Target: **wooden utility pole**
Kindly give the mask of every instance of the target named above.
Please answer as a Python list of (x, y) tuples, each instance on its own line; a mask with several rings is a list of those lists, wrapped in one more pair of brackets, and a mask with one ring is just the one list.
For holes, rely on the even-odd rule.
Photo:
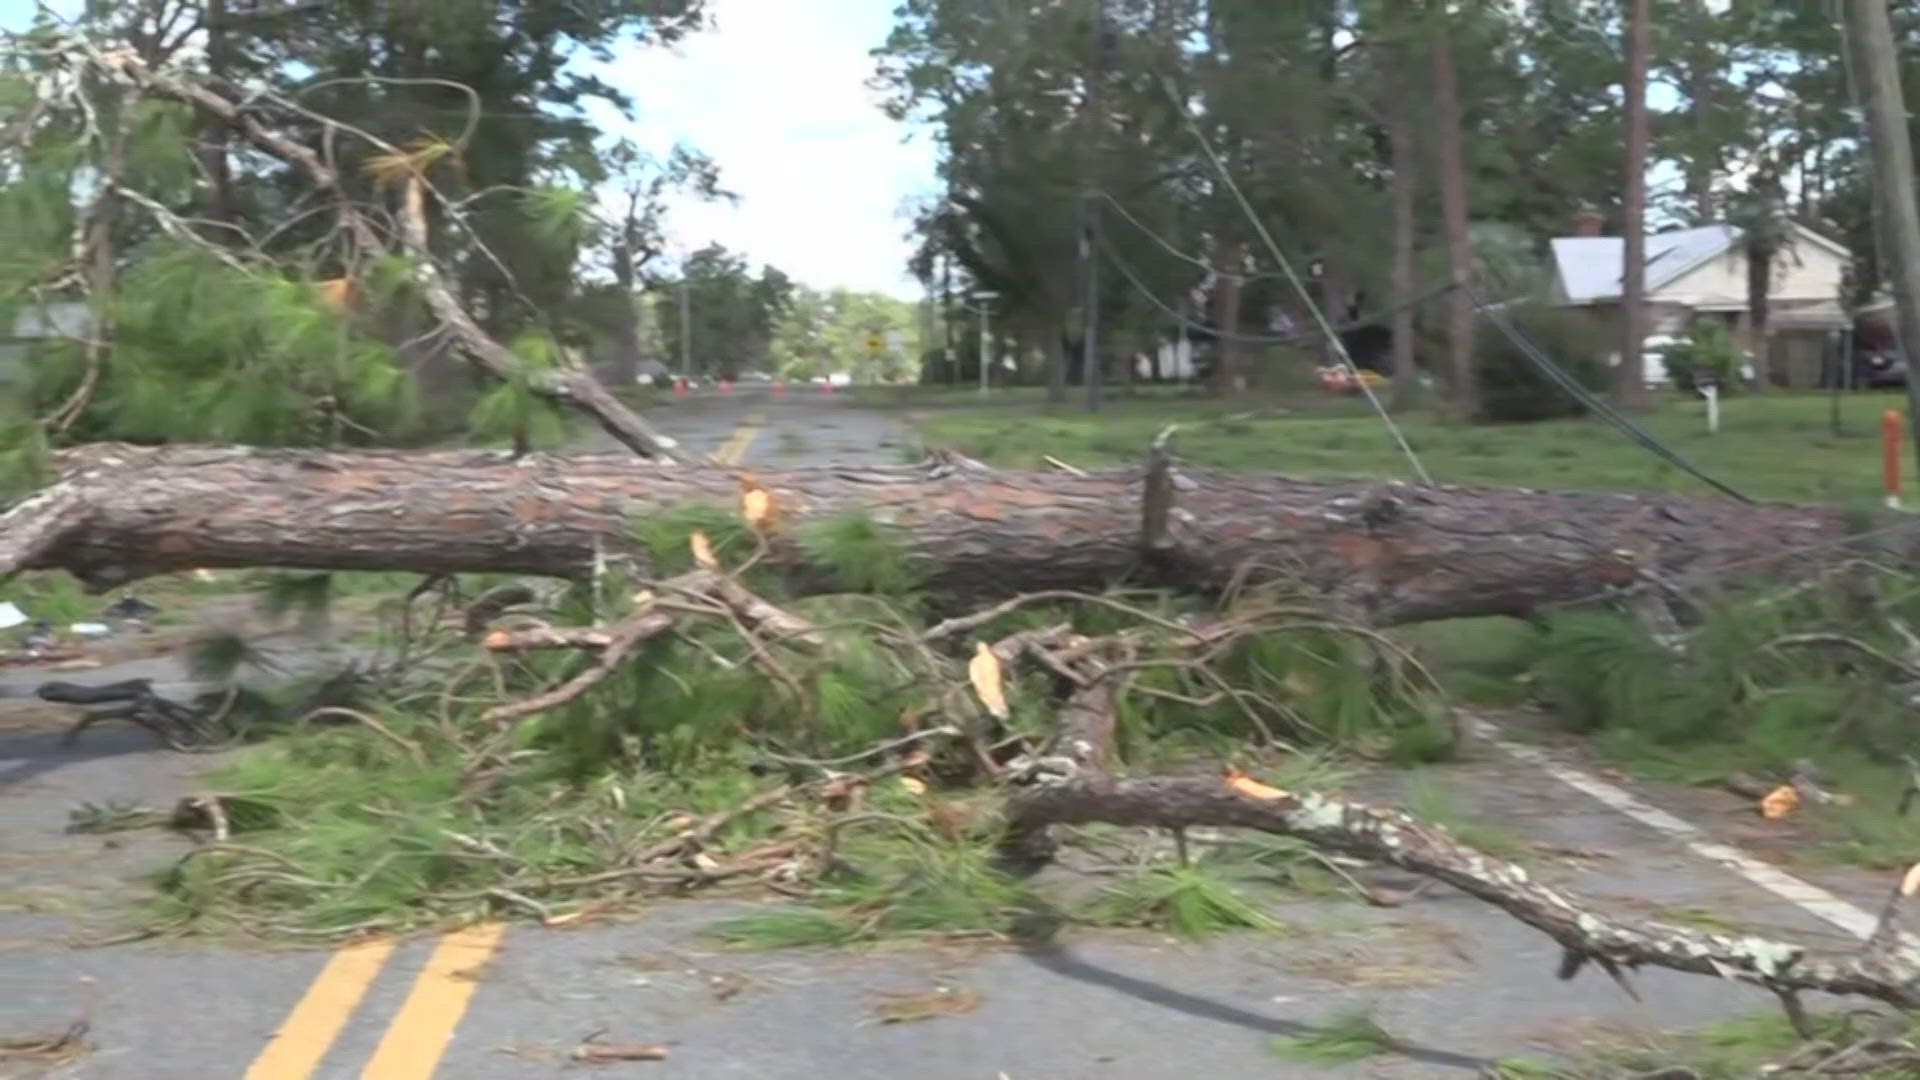
[(1646, 174), (1649, 131), (1646, 100), (1649, 57), (1649, 0), (1628, 0), (1624, 118), (1626, 147), (1622, 230), (1623, 244), (1621, 353), (1616, 391), (1623, 405), (1642, 408), (1647, 402), (1643, 349), (1645, 334), (1645, 235)]
[[(1915, 202), (1915, 169), (1898, 60), (1886, 0), (1848, 0), (1846, 28), (1852, 49), (1862, 67), (1876, 195), (1889, 258), (1899, 343), (1911, 366), (1920, 344), (1920, 209)], [(1908, 428), (1914, 440), (1916, 460), (1920, 460), (1920, 378), (1905, 379), (1909, 414)]]

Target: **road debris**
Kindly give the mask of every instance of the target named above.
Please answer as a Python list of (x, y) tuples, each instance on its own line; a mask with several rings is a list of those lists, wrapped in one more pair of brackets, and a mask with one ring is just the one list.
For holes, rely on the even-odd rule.
[(941, 1017), (962, 1015), (972, 1011), (979, 1005), (980, 995), (974, 990), (941, 985), (925, 991), (884, 993), (879, 995), (872, 1011), (882, 1024), (905, 1023)]
[(0, 1062), (30, 1061), (49, 1067), (60, 1067), (74, 1063), (92, 1048), (85, 1041), (90, 1028), (89, 1022), (83, 1019), (75, 1021), (63, 1031), (42, 1035), (0, 1039)]
[(656, 1061), (666, 1059), (669, 1055), (668, 1044), (657, 1042), (598, 1042), (596, 1034), (581, 1042), (569, 1055), (570, 1060), (579, 1064), (601, 1065), (637, 1061)]

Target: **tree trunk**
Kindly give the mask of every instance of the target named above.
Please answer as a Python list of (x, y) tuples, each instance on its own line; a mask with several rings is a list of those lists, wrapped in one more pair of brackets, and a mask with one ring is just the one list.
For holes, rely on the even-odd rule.
[[(226, 121), (208, 114), (200, 114), (199, 156), (208, 186), (204, 215), (213, 221), (231, 224), (235, 219), (229, 151), (230, 129)], [(227, 0), (206, 0), (203, 18), (207, 74), (217, 84), (225, 84), (232, 76), (231, 43)], [(222, 243), (233, 239), (216, 231), (214, 235)]]
[(1469, 287), (1472, 268), (1470, 225), (1461, 111), (1456, 72), (1443, 4), (1436, 6), (1429, 13), (1435, 118), (1435, 139), (1439, 162), (1439, 182), (1448, 256), (1449, 283), (1455, 287), (1448, 293), (1448, 393), (1456, 413), (1469, 418), (1478, 414), (1477, 382), (1474, 367), (1474, 312)]
[(607, 368), (609, 379), (615, 387), (632, 387), (638, 380), (641, 359), (640, 322), (638, 307), (635, 238), (639, 229), (637, 192), (629, 192), (628, 203), (619, 238), (613, 248), (613, 271), (620, 296), (613, 361)]
[(1754, 244), (1746, 249), (1747, 293), (1747, 342), (1752, 358), (1755, 391), (1764, 392), (1770, 389), (1772, 377), (1769, 350), (1770, 326), (1770, 299), (1772, 268), (1775, 255), (1766, 244)]
[[(1173, 502), (1147, 515), (1140, 473), (1081, 476), (990, 471), (951, 456), (937, 468), (823, 468), (758, 474), (773, 497), (774, 536), (766, 561), (803, 593), (839, 587), (802, 542), (808, 522), (854, 512), (885, 523), (930, 593), (969, 600), (1049, 589), (1099, 589), (1119, 580), (1197, 592), (1221, 589), (1261, 566), (1319, 588), (1356, 616), (1387, 624), (1476, 615), (1520, 615), (1639, 583), (1648, 570), (1681, 585), (1736, 570), (1747, 576), (1802, 573), (1831, 564), (1851, 531), (1842, 509), (1683, 498), (1297, 481), (1275, 476), (1187, 473), (1157, 485)], [(696, 506), (736, 507), (739, 479), (731, 470), (661, 466), (618, 455), (508, 458), (498, 452), (344, 453), (101, 444), (58, 454), (60, 482), (0, 515), (0, 575), (24, 569), (64, 569), (99, 590), (158, 573), (225, 567), (580, 575), (606, 556), (646, 557), (634, 539), (634, 523)], [(1879, 538), (1876, 557), (1896, 563), (1920, 551), (1912, 532)]]
[(1646, 96), (1649, 53), (1649, 0), (1629, 0), (1626, 52), (1625, 101), (1626, 152), (1623, 212), (1622, 333), (1616, 391), (1623, 405), (1642, 409), (1648, 402), (1643, 353), (1646, 317), (1645, 290), (1645, 235), (1646, 175), (1649, 134)]
[(1414, 296), (1416, 286), (1418, 157), (1412, 112), (1412, 87), (1400, 71), (1404, 69), (1407, 50), (1397, 45), (1391, 48), (1389, 68), (1396, 70), (1389, 77), (1384, 112), (1390, 158), (1389, 195), (1392, 219), (1392, 245), (1390, 285), (1392, 369), (1391, 405), (1402, 408), (1416, 400), (1419, 388), (1416, 355)]
[(1719, 167), (1719, 155), (1713, 129), (1713, 93), (1718, 75), (1711, 43), (1715, 28), (1706, 0), (1691, 0), (1689, 11), (1692, 44), (1685, 71), (1686, 88), (1696, 146), (1685, 158), (1685, 187), (1699, 224), (1712, 223), (1717, 211), (1713, 195), (1713, 182)]
[[(1344, 326), (1356, 315), (1353, 309), (1354, 292), (1347, 266), (1337, 254), (1324, 254), (1321, 261), (1321, 309), (1337, 328)], [(1341, 350), (1335, 341), (1329, 340), (1322, 344), (1323, 364), (1338, 365)]]
[(1215, 391), (1224, 395), (1245, 389), (1246, 378), (1241, 359), (1241, 343), (1235, 336), (1240, 330), (1242, 276), (1244, 259), (1243, 248), (1238, 240), (1223, 236), (1214, 243), (1215, 288), (1213, 296), (1216, 343), (1215, 363), (1211, 381)]

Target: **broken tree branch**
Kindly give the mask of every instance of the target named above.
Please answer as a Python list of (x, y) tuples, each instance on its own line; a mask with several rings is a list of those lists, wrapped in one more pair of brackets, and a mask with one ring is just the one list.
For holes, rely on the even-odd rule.
[[(611, 436), (640, 455), (668, 461), (675, 441), (656, 431), (587, 371), (574, 365), (535, 370), (487, 334), (459, 300), (427, 243), (423, 209), (417, 195), (404, 199), (401, 244), (415, 265), (416, 281), (430, 310), (444, 324), (475, 365), (497, 379), (524, 381), (535, 393), (588, 414)], [(257, 148), (299, 169), (320, 190), (336, 197), (336, 209), (356, 244), (368, 252), (386, 250), (388, 242), (356, 206), (338, 172), (317, 153), (288, 134), (267, 124), (251, 107), (231, 100), (180, 69), (150, 66), (130, 51), (104, 51), (79, 38), (73, 46), (93, 69), (139, 92), (184, 103), (227, 123)], [(332, 120), (307, 112), (335, 128)]]
[(673, 614), (647, 609), (643, 609), (610, 629), (608, 642), (589, 666), (559, 685), (525, 700), (495, 706), (481, 715), (482, 724), (497, 727), (557, 707), (575, 699), (603, 680), (616, 669), (636, 647), (671, 628), (677, 619)]
[(1065, 777), (1050, 777), (1014, 791), (1009, 800), (1009, 847), (1023, 854), (1037, 850), (1032, 835), (1050, 825), (1096, 823), (1160, 828), (1237, 827), (1303, 839), (1321, 849), (1351, 855), (1425, 875), (1493, 905), (1554, 938), (1573, 957), (1624, 970), (1653, 966), (1746, 982), (1779, 994), (1810, 991), (1865, 996), (1905, 1008), (1920, 1006), (1920, 957), (1893, 931), (1857, 954), (1822, 954), (1796, 943), (1653, 924), (1639, 924), (1607, 915), (1591, 903), (1536, 881), (1523, 868), (1485, 855), (1454, 840), (1445, 830), (1396, 811), (1310, 792), (1288, 793), (1265, 799), (1250, 796), (1217, 779), (1159, 778), (1120, 779), (1094, 771)]
[(1054, 755), (1019, 760), (1010, 768), (1003, 856), (1013, 865), (1032, 872), (1052, 858), (1051, 826), (1092, 823), (1169, 829), (1178, 835), (1193, 827), (1237, 827), (1301, 839), (1323, 851), (1348, 855), (1414, 872), (1493, 905), (1553, 938), (1566, 951), (1558, 976), (1571, 979), (1589, 961), (1604, 970), (1630, 995), (1637, 995), (1627, 975), (1636, 967), (1653, 966), (1746, 982), (1775, 994), (1800, 1024), (1799, 994), (1814, 991), (1870, 997), (1905, 1009), (1920, 1006), (1920, 951), (1905, 942), (1900, 927), (1903, 906), (1920, 888), (1920, 865), (1911, 870), (1893, 891), (1881, 913), (1878, 928), (1857, 953), (1825, 955), (1798, 943), (1619, 919), (1577, 896), (1539, 882), (1524, 868), (1463, 845), (1443, 828), (1396, 810), (1341, 799), (1317, 792), (1290, 792), (1268, 786), (1233, 769), (1223, 777), (1123, 777), (1112, 774), (1117, 679), (1099, 678), (1073, 692), (1061, 713)]

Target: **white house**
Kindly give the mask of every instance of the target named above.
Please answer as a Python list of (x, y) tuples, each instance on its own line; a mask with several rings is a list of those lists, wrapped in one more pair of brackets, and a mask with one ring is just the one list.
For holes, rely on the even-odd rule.
[[(1842, 302), (1844, 276), (1852, 258), (1848, 248), (1796, 222), (1772, 272), (1768, 325), (1770, 369), (1775, 380), (1791, 385), (1817, 384), (1823, 360), (1835, 349), (1852, 319)], [(1725, 319), (1743, 341), (1747, 330), (1747, 262), (1741, 246), (1742, 229), (1726, 222), (1648, 235), (1646, 242), (1645, 281), (1649, 339), (1683, 335), (1693, 319), (1705, 316)], [(1624, 254), (1623, 238), (1599, 235), (1597, 213), (1578, 218), (1579, 235), (1552, 239), (1556, 302), (1590, 309), (1612, 321), (1617, 318)]]
[(28, 353), (36, 343), (54, 338), (80, 338), (85, 337), (89, 315), (88, 305), (79, 301), (56, 300), (40, 304), (30, 304), (20, 308), (9, 326), (0, 323), (0, 388), (15, 387), (26, 380), (26, 364)]

